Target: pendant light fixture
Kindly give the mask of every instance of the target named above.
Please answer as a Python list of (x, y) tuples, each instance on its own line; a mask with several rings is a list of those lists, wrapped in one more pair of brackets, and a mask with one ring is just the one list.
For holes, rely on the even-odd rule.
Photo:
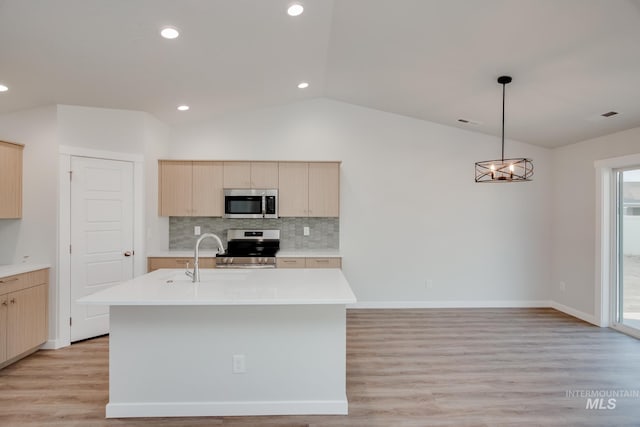
[(477, 162), (475, 164), (475, 181), (481, 183), (491, 182), (496, 183), (531, 181), (533, 174), (533, 164), (531, 159), (525, 158), (513, 158), (505, 159), (504, 154), (505, 100), (505, 86), (513, 80), (510, 76), (500, 76), (496, 81), (503, 86), (502, 107), (502, 154), (500, 159)]

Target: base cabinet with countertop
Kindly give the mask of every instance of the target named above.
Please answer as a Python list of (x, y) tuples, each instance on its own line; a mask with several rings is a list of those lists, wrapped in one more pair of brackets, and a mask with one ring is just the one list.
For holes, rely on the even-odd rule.
[(39, 346), (47, 340), (48, 332), (48, 283), (49, 269), (42, 269), (35, 271), (13, 275), (0, 278), (0, 368), (4, 367), (37, 350)]

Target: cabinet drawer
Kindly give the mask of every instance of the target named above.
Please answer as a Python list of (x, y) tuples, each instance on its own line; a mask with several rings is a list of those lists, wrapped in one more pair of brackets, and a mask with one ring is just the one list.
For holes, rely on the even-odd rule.
[(341, 258), (306, 258), (305, 263), (306, 268), (341, 268)]
[(48, 283), (48, 269), (44, 269), (35, 271), (6, 277), (0, 277), (0, 295), (3, 295), (12, 292), (43, 284)]
[(276, 261), (277, 268), (305, 268), (305, 259), (303, 258), (277, 258)]
[[(150, 272), (159, 269), (175, 269), (186, 268), (188, 263), (189, 268), (193, 268), (195, 259), (186, 257), (177, 258), (175, 257), (148, 257), (148, 272)], [(215, 268), (216, 263), (214, 257), (204, 257), (199, 260), (200, 268)]]

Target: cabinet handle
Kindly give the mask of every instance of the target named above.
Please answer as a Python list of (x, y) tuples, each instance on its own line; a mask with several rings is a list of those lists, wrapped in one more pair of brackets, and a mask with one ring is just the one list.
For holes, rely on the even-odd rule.
[(19, 280), (19, 278), (18, 277), (14, 277), (12, 278), (0, 280), (0, 283), (7, 283)]
[(7, 306), (8, 305), (6, 300), (4, 300), (3, 302), (2, 300), (2, 305), (5, 306)]
[(295, 263), (298, 261), (296, 260), (283, 260), (284, 263)]
[(314, 261), (317, 263), (327, 263), (330, 261), (326, 259), (318, 259)]
[(15, 298), (12, 298), (10, 301), (11, 304), (15, 304), (16, 301)]

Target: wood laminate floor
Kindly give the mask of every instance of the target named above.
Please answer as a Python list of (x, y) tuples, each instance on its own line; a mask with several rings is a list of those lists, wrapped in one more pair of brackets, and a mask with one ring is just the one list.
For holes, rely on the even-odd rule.
[[(0, 371), (0, 427), (47, 426), (84, 427), (121, 426), (464, 426), (640, 426), (640, 396), (616, 399), (615, 409), (586, 409), (587, 397), (579, 395), (579, 390), (608, 393), (617, 389), (640, 394), (640, 341), (608, 329), (595, 327), (551, 309), (427, 309), (423, 310), (353, 310), (348, 312), (347, 388), (349, 403), (349, 416), (208, 417), (204, 418), (104, 419), (105, 405), (108, 400), (108, 336), (86, 341), (58, 351), (42, 351)], [(606, 396), (603, 407), (609, 403)]]

